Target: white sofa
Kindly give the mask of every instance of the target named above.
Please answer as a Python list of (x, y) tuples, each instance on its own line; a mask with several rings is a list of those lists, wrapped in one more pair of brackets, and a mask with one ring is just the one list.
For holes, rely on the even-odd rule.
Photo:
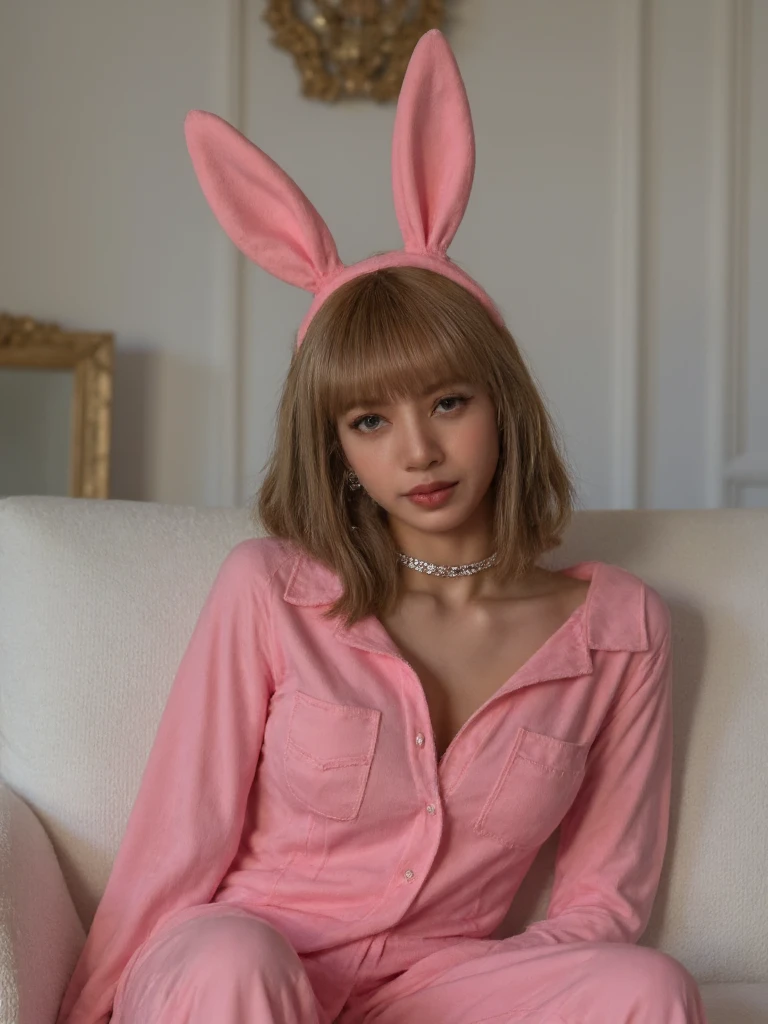
[[(0, 863), (0, 1024), (51, 1024), (118, 848), (169, 687), (205, 596), (227, 551), (253, 532), (244, 509), (204, 509), (133, 502), (15, 496), (0, 501)], [(664, 871), (652, 918), (639, 944), (656, 946), (682, 961), (699, 981), (711, 1024), (756, 1024), (768, 1018), (768, 509), (682, 511), (579, 511), (563, 547), (542, 561), (553, 568), (591, 557), (622, 565), (658, 588), (671, 607), (674, 625), (675, 777), (670, 837)], [(542, 849), (506, 920), (509, 931), (545, 916), (557, 833)]]

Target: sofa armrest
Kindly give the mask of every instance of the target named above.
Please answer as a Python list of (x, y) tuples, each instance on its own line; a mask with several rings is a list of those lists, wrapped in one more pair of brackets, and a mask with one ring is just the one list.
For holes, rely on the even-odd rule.
[(31, 809), (7, 784), (0, 780), (0, 1024), (54, 1024), (63, 994), (85, 940), (85, 933), (72, 901), (51, 842), (42, 825)]

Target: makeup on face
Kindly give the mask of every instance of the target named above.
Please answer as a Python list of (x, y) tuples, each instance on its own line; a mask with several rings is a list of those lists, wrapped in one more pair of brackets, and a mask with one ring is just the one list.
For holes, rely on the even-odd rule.
[(445, 488), (424, 493), (417, 493), (404, 495), (415, 504), (428, 508), (433, 508), (440, 507), (448, 502), (457, 489), (460, 482), (457, 482)]

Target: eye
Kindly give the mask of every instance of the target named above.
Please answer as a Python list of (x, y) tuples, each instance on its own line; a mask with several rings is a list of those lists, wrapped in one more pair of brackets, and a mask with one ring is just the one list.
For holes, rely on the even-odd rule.
[[(351, 429), (363, 434), (368, 434), (376, 432), (376, 428), (361, 430), (360, 425), (367, 421), (380, 419), (381, 417), (376, 414), (369, 414), (356, 418), (350, 425)], [(459, 408), (468, 403), (469, 397), (461, 395), (451, 395), (443, 398), (438, 401), (437, 406), (447, 403), (459, 403), (448, 410), (447, 415), (454, 412)]]

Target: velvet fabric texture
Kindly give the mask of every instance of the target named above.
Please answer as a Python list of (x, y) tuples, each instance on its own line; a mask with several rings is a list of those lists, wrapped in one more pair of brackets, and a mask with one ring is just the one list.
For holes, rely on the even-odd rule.
[(398, 101), (392, 146), (392, 181), (395, 209), (404, 243), (403, 249), (386, 252), (348, 266), (343, 264), (327, 224), (300, 188), (271, 158), (220, 116), (203, 110), (190, 110), (185, 120), (185, 135), (193, 165), (206, 199), (227, 235), (249, 259), (280, 279), (311, 292), (315, 297), (297, 333), (297, 349), (314, 315), (332, 292), (350, 279), (389, 266), (415, 266), (435, 271), (459, 283), (484, 304), (498, 324), (504, 324), (499, 310), (483, 288), (446, 255), (463, 217), (470, 197), (475, 165), (475, 141), (468, 99), (454, 55), (441, 32), (435, 28), (421, 37), (411, 57)]
[[(602, 561), (581, 562), (560, 571), (591, 583), (585, 602), (471, 717), (439, 758), (421, 684), (376, 616), (347, 627), (316, 612), (340, 593), (340, 577), (282, 540), (258, 537), (236, 545), (220, 567), (176, 675), (111, 874), (59, 1013), (58, 1024), (105, 1024), (137, 960), (196, 907), (211, 904), (242, 908), (279, 931), (297, 954), (327, 1022), (387, 979), (431, 957), (428, 967), (459, 967), (472, 948), (486, 954), (496, 949), (493, 937), (542, 843), (561, 826), (557, 868), (547, 916), (497, 947), (510, 955), (558, 944), (635, 944), (646, 927), (659, 883), (668, 835), (672, 763), (671, 652), (670, 611), (658, 592), (628, 571)], [(652, 1018), (574, 1013), (572, 1020), (612, 1023)]]

